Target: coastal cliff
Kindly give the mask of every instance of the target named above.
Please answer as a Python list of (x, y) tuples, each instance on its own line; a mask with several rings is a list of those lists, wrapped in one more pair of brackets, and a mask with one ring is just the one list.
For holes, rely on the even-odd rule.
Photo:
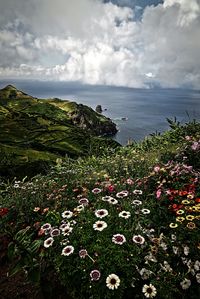
[(100, 115), (87, 106), (68, 101), (63, 101), (59, 99), (39, 99), (31, 96), (17, 89), (11, 84), (0, 90), (0, 156), (1, 160), (0, 165), (0, 175), (14, 174), (18, 171), (24, 174), (31, 173), (32, 174), (46, 168), (49, 163), (55, 163), (58, 159), (62, 159), (67, 156), (71, 158), (75, 158), (88, 155), (99, 148), (104, 146), (117, 147), (118, 143), (108, 138), (101, 137), (98, 135), (112, 135), (117, 132), (115, 124), (109, 119), (102, 115)]

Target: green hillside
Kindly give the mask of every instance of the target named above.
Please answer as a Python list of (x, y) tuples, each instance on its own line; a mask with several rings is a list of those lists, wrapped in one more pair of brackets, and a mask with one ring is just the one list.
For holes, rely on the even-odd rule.
[(0, 173), (3, 175), (12, 175), (16, 172), (28, 173), (29, 168), (39, 171), (44, 170), (49, 162), (55, 163), (56, 159), (67, 156), (73, 158), (90, 154), (92, 150), (99, 150), (99, 146), (107, 146), (116, 147), (118, 144), (110, 139), (97, 136), (102, 135), (112, 135), (117, 131), (114, 123), (109, 119), (97, 113), (88, 107), (74, 102), (64, 101), (57, 99), (38, 99), (28, 95), (16, 89), (15, 87), (9, 85), (0, 91), (0, 156), (1, 160), (0, 165)]

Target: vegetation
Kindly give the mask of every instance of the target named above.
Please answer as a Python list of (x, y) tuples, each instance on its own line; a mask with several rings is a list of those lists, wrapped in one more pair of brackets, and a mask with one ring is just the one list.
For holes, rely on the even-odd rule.
[(73, 160), (69, 157), (61, 160), (57, 160), (57, 164), (46, 176), (38, 175), (29, 180), (23, 179), (1, 184), (1, 234), (4, 241), (4, 263), (10, 264), (9, 275), (14, 275), (18, 271), (23, 271), (27, 279), (35, 283), (37, 291), (45, 298), (55, 298), (55, 289), (60, 298), (85, 299), (124, 298), (156, 298), (163, 299), (186, 298), (197, 299), (200, 295), (200, 236), (199, 232), (200, 208), (200, 133), (200, 124), (194, 121), (183, 126), (175, 121), (169, 120), (171, 129), (163, 134), (155, 134), (138, 143), (112, 150), (104, 146), (104, 153), (98, 156), (94, 155)]
[(99, 137), (99, 135), (111, 135), (116, 133), (116, 126), (112, 121), (104, 116), (97, 113), (88, 107), (74, 102), (64, 101), (57, 99), (46, 99), (48, 100), (34, 98), (16, 89), (15, 87), (9, 85), (0, 91), (0, 128), (1, 132), (0, 139), (0, 174), (9, 177), (13, 177), (17, 174), (18, 178), (26, 175), (31, 176), (40, 172), (46, 172), (48, 166), (55, 163), (57, 159), (63, 159), (66, 155), (72, 158), (76, 158), (80, 156), (86, 156), (96, 152), (100, 152), (100, 145), (114, 147), (119, 146), (118, 143), (105, 137)]

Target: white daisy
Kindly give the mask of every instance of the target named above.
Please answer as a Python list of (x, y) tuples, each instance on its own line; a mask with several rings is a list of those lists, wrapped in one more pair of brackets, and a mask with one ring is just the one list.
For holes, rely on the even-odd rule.
[(142, 201), (138, 200), (134, 200), (133, 199), (132, 204), (137, 206), (142, 205)]
[(71, 255), (74, 251), (74, 247), (69, 245), (69, 246), (64, 247), (62, 250), (61, 256), (62, 255), (67, 256)]
[(89, 202), (87, 198), (82, 198), (79, 200), (79, 204), (85, 206), (86, 206), (90, 203)]
[(124, 235), (120, 234), (115, 234), (114, 236), (113, 234), (112, 241), (113, 243), (121, 245), (126, 242), (126, 239)]
[(141, 245), (144, 244), (145, 240), (144, 237), (143, 237), (140, 235), (137, 235), (133, 236), (133, 240), (132, 238), (133, 242), (134, 242)]
[(55, 228), (51, 230), (50, 233), (51, 237), (59, 236), (60, 234), (60, 230), (56, 228)]
[(50, 223), (46, 223), (42, 225), (41, 228), (41, 229), (46, 230), (50, 230), (51, 228), (51, 224)]
[(62, 215), (63, 218), (67, 218), (68, 219), (72, 217), (73, 216), (73, 212), (72, 212), (68, 210), (67, 210), (63, 212)]
[(100, 279), (101, 275), (100, 271), (96, 270), (92, 270), (90, 273), (91, 280), (96, 281), (98, 281)]
[(127, 219), (131, 216), (131, 213), (128, 211), (123, 211), (119, 213), (119, 217), (121, 217)]
[(196, 276), (197, 283), (199, 283), (200, 285), (200, 273), (197, 273)]
[(112, 197), (107, 195), (103, 197), (102, 196), (102, 201), (108, 201), (114, 197)]
[(105, 209), (100, 209), (95, 211), (95, 216), (99, 218), (102, 218), (108, 215), (108, 211)]
[(66, 226), (62, 229), (62, 235), (67, 236), (72, 232), (73, 228), (68, 225)]
[(145, 209), (145, 208), (140, 211), (144, 214), (149, 214), (150, 212), (150, 210), (149, 209)]
[(185, 278), (180, 284), (183, 290), (185, 290), (189, 288), (191, 284), (191, 281), (190, 280)]
[(98, 194), (102, 191), (101, 190), (100, 188), (94, 188), (92, 191), (93, 192), (91, 193)]
[(122, 198), (127, 197), (129, 192), (125, 190), (124, 191), (118, 192), (116, 195), (117, 198)]
[(86, 249), (81, 249), (79, 252), (80, 259), (81, 258), (85, 258), (88, 254)]
[(117, 201), (116, 199), (111, 197), (108, 201), (108, 203), (112, 204), (113, 205), (117, 204), (118, 203), (118, 199)]
[(151, 284), (147, 285), (145, 284), (142, 289), (142, 291), (144, 294), (146, 298), (152, 298), (156, 296), (157, 292), (155, 287)]
[(54, 241), (55, 240), (51, 237), (50, 237), (44, 241), (44, 247), (47, 248), (51, 246), (52, 246), (52, 245)]
[(143, 191), (142, 193), (142, 190), (137, 190), (137, 189), (133, 191), (133, 194), (138, 195), (142, 195)]
[(80, 212), (83, 210), (84, 210), (84, 205), (80, 205), (78, 206), (73, 210), (79, 213)]
[(120, 280), (118, 276), (114, 274), (110, 274), (106, 279), (106, 285), (109, 289), (113, 290), (118, 288), (120, 284)]
[(96, 230), (101, 231), (107, 227), (107, 223), (104, 221), (96, 221), (93, 225), (94, 230)]

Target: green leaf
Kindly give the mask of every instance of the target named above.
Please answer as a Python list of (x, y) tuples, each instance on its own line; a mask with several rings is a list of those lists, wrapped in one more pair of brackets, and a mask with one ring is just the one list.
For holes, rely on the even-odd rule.
[(39, 249), (43, 242), (42, 240), (36, 240), (34, 241), (33, 241), (30, 247), (30, 251), (33, 253), (34, 253)]
[(15, 249), (15, 244), (12, 242), (10, 242), (8, 246), (7, 255), (9, 260), (10, 260), (14, 257)]
[(9, 275), (12, 276), (13, 276), (17, 273), (22, 270), (24, 265), (23, 264), (21, 260), (17, 262), (14, 267), (10, 270)]

